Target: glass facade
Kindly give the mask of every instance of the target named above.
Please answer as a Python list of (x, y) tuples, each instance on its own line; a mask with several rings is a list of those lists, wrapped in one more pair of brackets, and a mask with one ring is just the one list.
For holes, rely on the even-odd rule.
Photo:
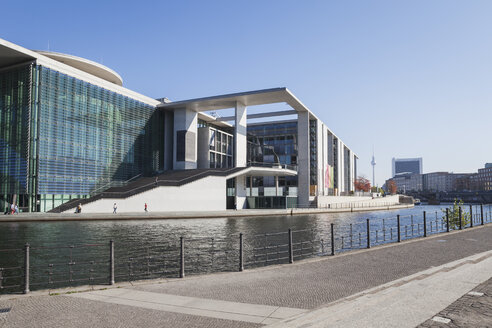
[(0, 208), (3, 213), (9, 205), (14, 202), (22, 209), (27, 206), (28, 201), (26, 196), (29, 189), (29, 176), (30, 128), (31, 122), (30, 117), (31, 109), (32, 65), (26, 65), (21, 67), (0, 71)]
[(310, 120), (309, 124), (310, 156), (310, 195), (313, 196), (317, 195), (317, 191), (316, 191), (318, 179), (318, 172), (317, 167), (318, 169), (317, 157), (318, 153), (317, 144), (317, 120)]
[(210, 168), (226, 168), (233, 167), (233, 136), (230, 134), (214, 128), (209, 127), (209, 156)]
[[(280, 122), (248, 125), (247, 132), (248, 145), (247, 154), (248, 165), (270, 165), (275, 163), (291, 165), (295, 167), (297, 164), (297, 121), (288, 121), (286, 122)], [(256, 177), (252, 178), (253, 184), (252, 188), (259, 187), (259, 195), (263, 196), (265, 187), (271, 187), (275, 186), (275, 181), (274, 177), (267, 177)], [(280, 188), (285, 191), (289, 189), (282, 187), (297, 187), (297, 176), (278, 177)], [(250, 187), (250, 180), (247, 178), (247, 186)]]
[(1, 184), (3, 199), (30, 194), (30, 211), (47, 211), (73, 198), (87, 197), (94, 191), (123, 183), (131, 178), (160, 170), (163, 166), (163, 133), (164, 115), (153, 106), (44, 67), (31, 65), (16, 70), (0, 73), (0, 94), (2, 98), (0, 120), (0, 172), (2, 180), (9, 181)]
[(344, 189), (346, 194), (350, 193), (352, 183), (351, 178), (351, 173), (350, 175), (351, 169), (350, 163), (351, 159), (350, 156), (350, 152), (348, 148), (344, 146), (343, 149), (343, 153), (344, 159), (343, 163), (344, 167)]
[(247, 129), (248, 149), (248, 162), (250, 165), (254, 163), (276, 163), (292, 165), (297, 165), (297, 122), (278, 122), (276, 123), (269, 123), (253, 125), (248, 125)]

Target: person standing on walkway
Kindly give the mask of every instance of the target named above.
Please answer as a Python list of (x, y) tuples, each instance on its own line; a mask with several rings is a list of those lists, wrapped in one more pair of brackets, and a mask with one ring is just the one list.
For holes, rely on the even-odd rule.
[(117, 205), (118, 204), (114, 203), (113, 208), (113, 214), (116, 214), (117, 212)]
[(146, 202), (144, 206), (144, 211), (147, 212), (148, 212), (148, 207)]
[(19, 214), (19, 210), (18, 205), (15, 205), (14, 211), (15, 209), (15, 214)]
[(77, 213), (81, 213), (81, 203), (79, 203), (79, 205), (77, 207)]
[(155, 179), (155, 186), (159, 185), (158, 184), (158, 176), (156, 176)]

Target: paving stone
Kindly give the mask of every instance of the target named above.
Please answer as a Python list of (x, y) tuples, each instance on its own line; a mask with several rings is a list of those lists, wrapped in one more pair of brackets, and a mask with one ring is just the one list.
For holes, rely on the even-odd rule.
[(463, 296), (446, 308), (437, 314), (437, 316), (450, 319), (450, 322), (446, 323), (437, 322), (431, 319), (428, 320), (417, 327), (420, 328), (455, 328), (460, 327), (464, 328), (473, 327), (492, 327), (492, 278), (473, 289), (473, 292), (478, 293), (483, 293), (482, 296), (475, 295), (468, 293)]
[(241, 322), (196, 316), (144, 309), (136, 307), (97, 302), (60, 295), (56, 296), (40, 296), (21, 298), (13, 300), (0, 300), (0, 308), (11, 307), (10, 313), (0, 315), (0, 327), (5, 328), (29, 327), (36, 328), (43, 328), (102, 327), (136, 328), (161, 327), (184, 327), (188, 328), (195, 327), (226, 328), (230, 327), (251, 328), (258, 327), (262, 325)]

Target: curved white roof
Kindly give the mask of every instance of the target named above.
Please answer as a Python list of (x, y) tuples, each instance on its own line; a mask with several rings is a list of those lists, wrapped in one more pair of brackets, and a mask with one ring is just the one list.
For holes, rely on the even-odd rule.
[(83, 58), (71, 55), (49, 51), (33, 50), (35, 52), (50, 58), (57, 61), (73, 67), (85, 72), (103, 79), (109, 82), (122, 86), (123, 81), (120, 75), (111, 69), (105, 66), (93, 61)]

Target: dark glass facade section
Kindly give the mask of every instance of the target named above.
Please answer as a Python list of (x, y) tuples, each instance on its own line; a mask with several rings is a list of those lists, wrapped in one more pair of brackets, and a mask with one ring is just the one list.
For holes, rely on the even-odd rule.
[(293, 165), (297, 165), (297, 122), (278, 122), (276, 123), (268, 123), (256, 125), (248, 125), (247, 129), (248, 147), (248, 163), (276, 163)]
[(338, 138), (337, 138), (333, 136), (333, 175), (334, 185), (334, 189), (340, 190), (340, 186), (338, 178), (339, 167), (338, 162), (338, 153), (339, 149), (338, 144)]
[(27, 205), (28, 200), (27, 195), (30, 188), (29, 183), (29, 161), (30, 143), (29, 145), (31, 122), (30, 118), (31, 108), (31, 97), (32, 65), (26, 65), (24, 66), (5, 70), (0, 72), (0, 209), (3, 214), (8, 204), (15, 202), (21, 209)]
[[(247, 129), (248, 147), (247, 151), (248, 153), (247, 157), (248, 165), (257, 165), (278, 163), (297, 166), (298, 151), (297, 150), (297, 121), (288, 121), (286, 122), (280, 122), (248, 125)], [(253, 180), (253, 187), (267, 187), (275, 185), (274, 177), (255, 177)], [(297, 177), (279, 177), (279, 187), (293, 187), (297, 186)], [(249, 178), (247, 183), (249, 187)]]
[[(309, 124), (310, 128), (309, 129), (310, 151), (310, 186), (317, 186), (317, 158), (318, 149), (317, 148), (317, 120), (310, 120)], [(316, 194), (314, 190), (311, 190), (311, 196)]]
[(421, 174), (420, 169), (420, 163), (418, 160), (412, 161), (400, 161), (396, 160), (395, 163), (395, 174), (402, 173), (406, 173)]
[[(154, 114), (154, 107), (44, 67), (39, 67), (39, 122), (38, 195), (86, 195), (100, 188), (110, 187), (114, 183), (123, 182), (138, 175), (157, 170), (163, 159), (158, 145), (152, 144), (151, 118)], [(42, 205), (42, 212), (62, 203), (65, 198), (51, 204)]]
[(350, 152), (348, 148), (344, 146), (343, 148), (344, 162), (343, 161), (344, 169), (344, 188), (348, 194), (350, 191), (352, 182), (350, 176), (351, 167), (350, 166), (350, 160), (351, 160), (350, 156)]

